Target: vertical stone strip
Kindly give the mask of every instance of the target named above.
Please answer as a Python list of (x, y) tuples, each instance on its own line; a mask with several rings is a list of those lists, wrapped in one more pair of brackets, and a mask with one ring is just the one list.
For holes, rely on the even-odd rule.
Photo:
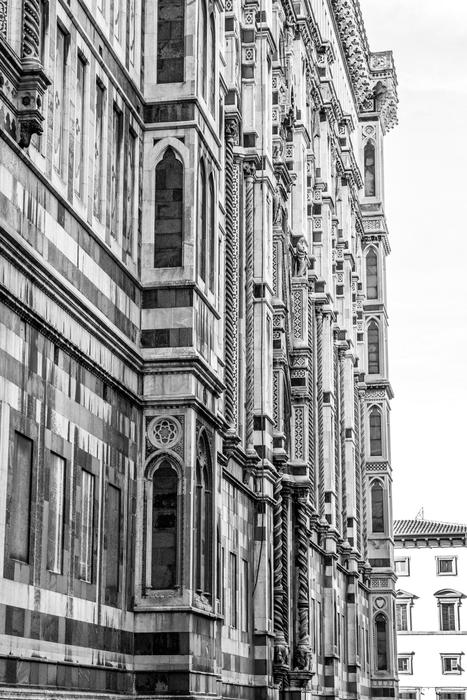
[[(290, 486), (283, 482), (282, 489), (282, 550), (281, 554), (282, 558), (282, 585), (284, 591), (289, 591), (289, 506), (291, 494)], [(289, 599), (288, 595), (284, 595), (282, 601), (283, 632), (286, 643), (288, 643), (289, 637)]]
[(360, 407), (358, 389), (354, 384), (354, 414), (355, 436), (355, 449), (354, 464), (355, 476), (356, 522), (356, 533), (355, 546), (361, 554), (362, 534), (362, 496), (361, 451), (361, 440), (360, 435), (361, 431), (360, 420)]
[[(226, 228), (225, 273), (225, 381), (226, 386), (225, 395), (225, 417), (233, 432), (237, 433), (238, 359), (238, 222), (238, 165), (234, 163), (233, 149), (238, 140), (238, 126), (236, 121), (232, 119), (227, 119), (225, 125), (225, 194), (226, 212), (225, 216)], [(236, 181), (237, 187), (233, 187)]]
[(256, 455), (254, 448), (254, 366), (255, 362), (254, 343), (254, 187), (255, 165), (250, 162), (245, 162), (243, 167), (245, 183), (245, 238), (246, 258), (245, 262), (246, 274), (245, 304), (246, 328), (245, 332), (246, 340), (246, 414), (245, 418), (246, 428), (246, 445), (247, 453), (251, 456)]

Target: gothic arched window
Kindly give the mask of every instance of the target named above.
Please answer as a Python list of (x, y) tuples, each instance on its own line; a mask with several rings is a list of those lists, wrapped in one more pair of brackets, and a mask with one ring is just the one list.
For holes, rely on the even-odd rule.
[(370, 426), (370, 456), (382, 456), (382, 418), (380, 410), (374, 406), (370, 412), (369, 420)]
[(209, 178), (208, 199), (208, 215), (209, 219), (208, 223), (209, 229), (207, 258), (209, 269), (209, 287), (211, 291), (214, 291), (215, 261), (216, 257), (215, 224), (215, 193), (213, 176), (211, 174)]
[(178, 476), (176, 471), (168, 460), (163, 460), (152, 476), (152, 540), (151, 563), (151, 587), (155, 589), (169, 589), (174, 587), (177, 581), (178, 493)]
[(198, 233), (197, 237), (198, 243), (198, 255), (199, 275), (203, 281), (206, 281), (206, 267), (207, 263), (206, 256), (207, 226), (207, 198), (206, 173), (203, 161), (201, 161), (199, 168), (198, 195)]
[(378, 323), (374, 320), (369, 322), (367, 334), (368, 334), (368, 374), (380, 374), (380, 345), (379, 328)]
[(209, 445), (204, 433), (199, 437), (195, 475), (194, 510), (194, 584), (195, 590), (199, 595), (210, 596), (212, 589), (212, 494), (211, 464)]
[(209, 79), (209, 96), (208, 94), (210, 112), (214, 115), (215, 109), (216, 77), (216, 39), (214, 13), (210, 13), (209, 30), (210, 34), (209, 41), (210, 58)]
[(157, 83), (184, 82), (184, 52), (185, 43), (184, 36), (185, 0), (158, 0), (157, 31)]
[(371, 488), (371, 505), (372, 527), (372, 533), (384, 533), (384, 492), (383, 487), (380, 481), (375, 481)]
[(375, 618), (376, 653), (376, 670), (388, 670), (387, 632), (387, 621), (385, 616), (380, 613)]
[(184, 175), (182, 163), (178, 160), (173, 150), (170, 146), (165, 152), (163, 157), (156, 167), (155, 210), (154, 267), (158, 268), (165, 267), (176, 267), (182, 265), (183, 228), (183, 179)]
[(364, 148), (364, 184), (365, 196), (370, 197), (375, 196), (376, 192), (375, 183), (375, 147), (373, 141), (368, 141)]
[(208, 55), (208, 28), (207, 13), (206, 0), (200, 0), (199, 32), (199, 72), (200, 88), (201, 94), (204, 99), (207, 99), (207, 87)]
[(371, 247), (366, 256), (366, 288), (367, 299), (377, 299), (378, 295), (378, 262), (376, 253), (374, 249)]

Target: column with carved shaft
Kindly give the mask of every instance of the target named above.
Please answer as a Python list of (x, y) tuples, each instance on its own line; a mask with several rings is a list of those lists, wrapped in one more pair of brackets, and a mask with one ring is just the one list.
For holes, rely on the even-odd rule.
[(312, 675), (312, 665), (311, 660), (312, 654), (311, 643), (309, 634), (310, 630), (309, 612), (310, 600), (309, 581), (310, 577), (309, 566), (309, 520), (308, 487), (300, 487), (296, 492), (295, 502), (296, 524), (296, 553), (295, 566), (298, 585), (297, 600), (297, 615), (298, 619), (297, 632), (297, 644), (295, 650), (295, 659), (294, 670), (296, 674), (296, 680), (300, 680), (300, 685), (305, 686)]
[(287, 644), (289, 640), (289, 602), (292, 597), (291, 584), (289, 574), (289, 513), (291, 494), (291, 487), (289, 482), (283, 480), (282, 485), (282, 548), (281, 552), (282, 566), (282, 586), (283, 590), (282, 603), (282, 621), (284, 638)]
[(274, 497), (275, 501), (273, 515), (274, 519), (273, 534), (274, 560), (274, 629), (275, 636), (274, 653), (274, 681), (276, 685), (282, 686), (288, 671), (288, 662), (289, 650), (284, 631), (284, 620), (283, 616), (284, 594), (283, 568), (282, 566), (283, 528), (282, 524), (283, 518), (282, 479), (281, 473), (276, 480), (274, 490)]
[(254, 163), (246, 161), (243, 166), (245, 186), (245, 271), (246, 276), (245, 291), (245, 309), (246, 363), (245, 374), (246, 388), (245, 415), (246, 433), (246, 450), (250, 468), (254, 467), (259, 459), (254, 446), (254, 371), (255, 360), (254, 339), (254, 187), (255, 167)]
[(17, 94), (19, 137), (19, 146), (28, 148), (33, 134), (42, 134), (42, 124), (43, 120), (42, 109), (45, 91), (50, 82), (44, 72), (41, 60), (41, 27), (43, 19), (41, 15), (43, 8), (40, 0), (24, 0), (23, 4), (21, 53), (22, 67)]
[(234, 147), (238, 142), (238, 124), (236, 119), (227, 118), (225, 124), (225, 204), (226, 208), (225, 217), (226, 231), (225, 254), (225, 406), (225, 417), (229, 425), (229, 432), (233, 438), (237, 435), (238, 423), (237, 403), (238, 399), (238, 290), (239, 271), (238, 266), (238, 174), (238, 166), (234, 161)]
[(318, 436), (318, 510), (320, 517), (324, 519), (325, 511), (325, 495), (324, 472), (324, 444), (323, 431), (324, 427), (323, 412), (323, 318), (321, 309), (316, 309), (317, 321), (317, 355), (316, 359), (317, 365), (317, 388)]

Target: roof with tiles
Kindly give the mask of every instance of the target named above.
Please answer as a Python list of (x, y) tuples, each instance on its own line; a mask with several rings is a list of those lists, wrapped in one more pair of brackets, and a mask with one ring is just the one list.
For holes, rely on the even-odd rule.
[(414, 536), (421, 537), (430, 536), (435, 537), (442, 536), (463, 535), (467, 534), (467, 525), (463, 524), (442, 522), (418, 518), (416, 519), (403, 519), (394, 521), (394, 537), (409, 537)]

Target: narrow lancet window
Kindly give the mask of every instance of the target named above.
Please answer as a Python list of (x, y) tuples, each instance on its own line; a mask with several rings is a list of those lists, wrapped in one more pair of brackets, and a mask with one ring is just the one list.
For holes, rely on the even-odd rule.
[(381, 614), (378, 614), (375, 619), (376, 647), (376, 664), (377, 670), (388, 670), (387, 636), (387, 622), (385, 616)]
[(157, 46), (157, 83), (183, 82), (184, 78), (184, 30), (185, 0), (158, 0)]
[(367, 299), (378, 299), (378, 262), (375, 250), (372, 247), (367, 254), (366, 259), (366, 272), (367, 294)]
[(372, 141), (368, 141), (364, 149), (364, 180), (365, 196), (372, 197), (376, 195), (375, 178), (375, 147)]
[(378, 408), (374, 407), (370, 412), (370, 456), (382, 456), (382, 418), (381, 413)]
[(384, 533), (384, 493), (382, 484), (378, 481), (373, 484), (371, 491), (371, 496), (372, 530), (373, 533)]
[(176, 585), (177, 563), (177, 508), (178, 496), (177, 492), (178, 480), (177, 473), (168, 461), (164, 461), (154, 473), (153, 478), (152, 527), (152, 553), (151, 584), (153, 589), (170, 589)]
[(376, 321), (372, 320), (368, 326), (368, 374), (380, 374), (380, 348), (379, 327)]
[(183, 221), (183, 165), (176, 157), (173, 149), (168, 147), (163, 158), (156, 167), (155, 219), (155, 259), (154, 264), (155, 268), (168, 267), (182, 266)]
[(209, 446), (206, 439), (203, 435), (199, 442), (196, 466), (196, 480), (194, 498), (194, 574), (195, 591), (200, 595), (210, 596), (211, 592), (212, 566), (212, 517), (211, 484), (211, 473), (209, 451)]

